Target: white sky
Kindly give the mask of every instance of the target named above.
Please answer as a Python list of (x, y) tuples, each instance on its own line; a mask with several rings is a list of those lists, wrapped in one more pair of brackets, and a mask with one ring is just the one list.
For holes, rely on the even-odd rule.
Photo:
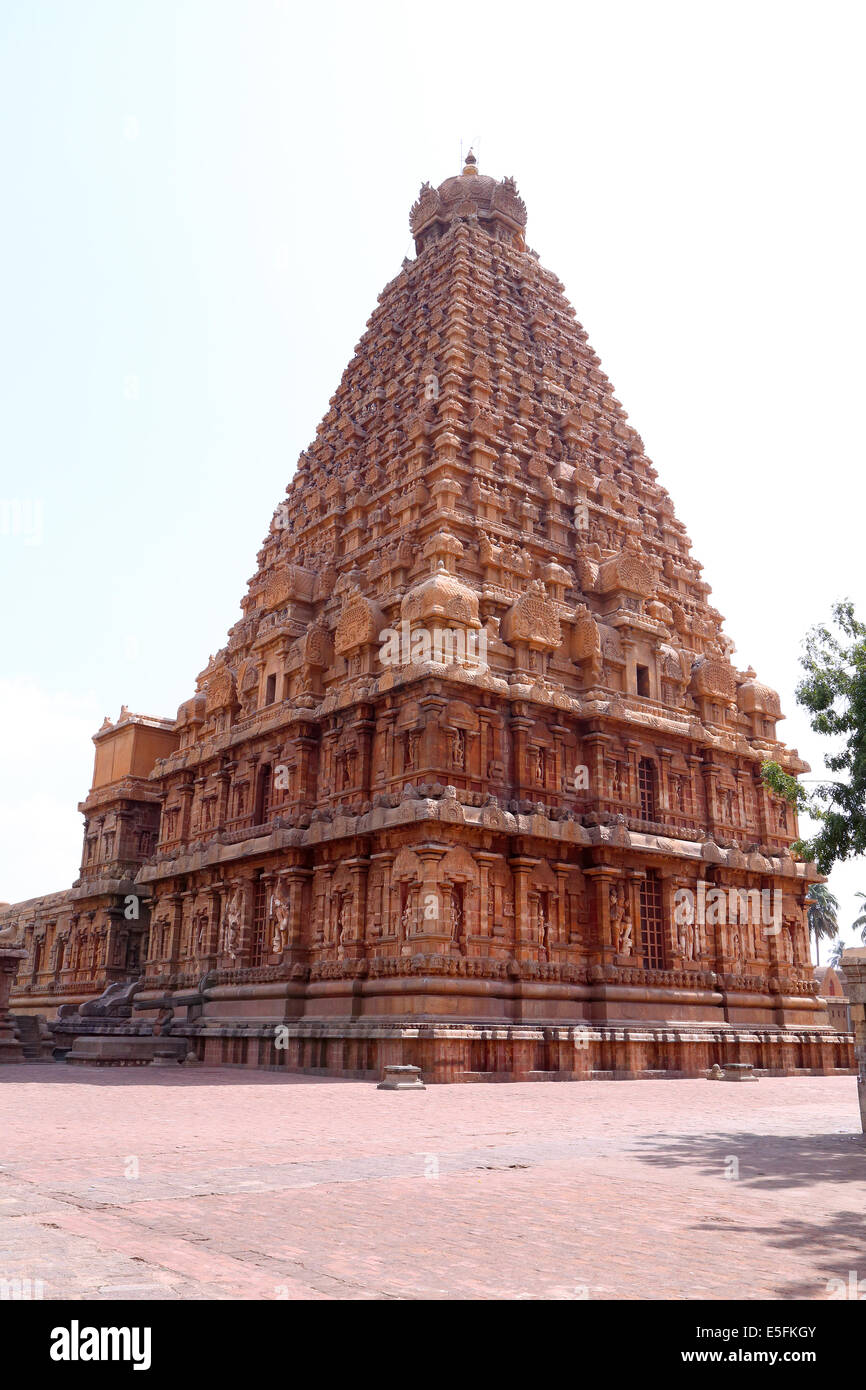
[[(783, 695), (784, 735), (820, 771), (822, 748), (793, 702), (801, 636), (847, 594), (865, 614), (861, 402), (864, 362), (862, 6), (851, 4), (436, 4), (223, 2), (7, 0), (0, 11), (0, 138), (6, 207), (0, 230), (0, 499), (41, 507), (41, 535), (0, 534), (5, 656), (0, 686), (4, 754), (0, 787), (0, 897), (12, 900), (69, 885), (78, 868), (81, 819), (75, 808), (90, 786), (93, 731), (124, 702), (136, 711), (172, 715), (232, 623), (272, 513), (383, 288), (409, 250), (408, 211), (421, 183), (457, 172), (461, 140), (475, 143), (483, 172), (514, 175), (529, 208), (528, 241), (560, 279), (690, 533), (743, 667), (750, 664)], [(866, 872), (862, 861), (835, 870), (831, 882), (849, 922)]]

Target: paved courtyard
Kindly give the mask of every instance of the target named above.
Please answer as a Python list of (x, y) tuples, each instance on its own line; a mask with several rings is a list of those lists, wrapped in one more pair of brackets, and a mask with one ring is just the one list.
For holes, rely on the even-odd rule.
[(854, 1077), (763, 1079), (755, 1086), (694, 1080), (449, 1086), (412, 1094), (379, 1092), (373, 1084), (232, 1070), (98, 1069), (29, 1063), (0, 1071), (0, 1280), (41, 1280), (44, 1298), (325, 1299), (828, 1298), (828, 1279), (866, 1278), (866, 1143), (859, 1130)]

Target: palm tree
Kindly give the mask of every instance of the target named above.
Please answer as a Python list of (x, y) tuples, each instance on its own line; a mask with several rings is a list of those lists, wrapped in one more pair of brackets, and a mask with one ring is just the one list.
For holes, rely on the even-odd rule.
[(863, 906), (861, 907), (857, 917), (852, 925), (854, 930), (860, 930), (862, 939), (866, 945), (866, 892), (859, 891), (853, 895), (863, 901)]
[(837, 940), (834, 945), (828, 960), (828, 964), (834, 968), (838, 968), (840, 964), (841, 958), (845, 948), (844, 942)]
[[(838, 901), (825, 884), (816, 884), (809, 889), (808, 925), (810, 933), (814, 936), (816, 948), (816, 964), (820, 964), (820, 939), (825, 938), (837, 937), (839, 930), (837, 915), (839, 906)], [(866, 924), (866, 908), (864, 908), (864, 924)]]

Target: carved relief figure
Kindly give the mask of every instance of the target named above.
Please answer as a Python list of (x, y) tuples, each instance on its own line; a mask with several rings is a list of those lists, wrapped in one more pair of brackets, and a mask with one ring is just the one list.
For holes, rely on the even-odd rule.
[(349, 902), (348, 895), (342, 893), (339, 900), (339, 907), (337, 919), (337, 942), (342, 945), (348, 939), (350, 932), (350, 923)]
[(538, 915), (539, 941), (546, 952), (549, 945), (549, 931), (550, 923), (546, 912), (545, 899), (542, 895), (539, 899)]
[(404, 939), (411, 935), (413, 922), (413, 915), (411, 894), (407, 898), (401, 917), (401, 921), (402, 935)]
[(452, 884), (449, 893), (449, 902), (451, 921), (451, 931), (452, 939), (455, 943), (459, 941), (463, 923), (463, 912), (460, 888), (458, 884)]
[(269, 911), (269, 917), (273, 928), (272, 949), (273, 953), (282, 954), (287, 950), (289, 945), (289, 906), (283, 885), (279, 883), (270, 896)]
[(621, 882), (616, 884), (612, 884), (609, 891), (610, 913), (613, 938), (616, 944), (616, 950), (619, 955), (631, 956), (633, 952), (633, 933), (632, 924), (628, 916), (628, 896), (625, 884)]
[(629, 957), (633, 955), (632, 923), (627, 920), (620, 926), (617, 941), (617, 953), (624, 956)]
[(194, 951), (197, 956), (203, 956), (206, 952), (209, 921), (209, 916), (206, 910), (202, 910), (196, 915), (195, 922)]
[(223, 936), (222, 947), (223, 953), (227, 955), (233, 960), (237, 957), (243, 920), (244, 893), (241, 885), (236, 885), (232, 890), (227, 900), (223, 923)]
[(698, 955), (695, 923), (687, 920), (680, 924), (679, 933), (679, 944), (680, 952), (684, 961), (695, 961)]
[(465, 769), (465, 736), (462, 730), (458, 728), (452, 733), (451, 740), (451, 765), (460, 769)]
[(417, 750), (420, 737), (420, 732), (414, 731), (407, 733), (404, 737), (404, 770), (407, 771), (415, 770), (417, 765)]

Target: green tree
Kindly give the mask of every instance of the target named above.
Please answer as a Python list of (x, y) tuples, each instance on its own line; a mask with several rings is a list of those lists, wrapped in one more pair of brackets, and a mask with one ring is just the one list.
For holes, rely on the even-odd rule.
[(825, 625), (815, 626), (806, 636), (801, 664), (806, 674), (796, 688), (797, 702), (809, 711), (812, 731), (841, 741), (838, 751), (824, 755), (827, 772), (842, 774), (839, 780), (822, 780), (809, 792), (775, 762), (767, 761), (762, 766), (762, 776), (766, 786), (818, 822), (818, 832), (809, 840), (799, 840), (790, 848), (803, 859), (816, 861), (820, 873), (828, 875), (834, 863), (866, 853), (866, 627), (857, 620), (851, 600), (846, 600), (833, 606), (832, 613), (839, 637)]
[(828, 964), (835, 968), (839, 966), (845, 947), (844, 942), (837, 940), (834, 945), (828, 959)]
[(810, 905), (808, 909), (808, 924), (810, 933), (814, 936), (816, 951), (816, 964), (820, 964), (820, 940), (836, 937), (839, 931), (837, 916), (839, 906), (838, 901), (825, 884), (817, 884), (810, 887), (809, 893)]
[(866, 893), (859, 891), (854, 896), (862, 900), (862, 905), (854, 922), (852, 925), (854, 930), (859, 930), (861, 934), (861, 938), (866, 945)]

